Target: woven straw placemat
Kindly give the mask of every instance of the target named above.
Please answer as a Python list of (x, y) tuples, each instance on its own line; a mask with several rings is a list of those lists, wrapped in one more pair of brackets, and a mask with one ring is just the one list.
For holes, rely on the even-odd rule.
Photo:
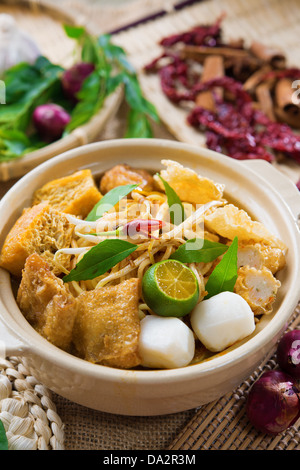
[[(300, 450), (299, 422), (284, 433), (275, 437), (265, 436), (258, 433), (250, 426), (245, 414), (245, 403), (248, 391), (254, 380), (265, 370), (277, 367), (273, 352), (253, 374), (235, 390), (218, 400), (200, 408), (164, 416), (142, 417), (119, 416), (88, 409), (52, 393), (51, 397), (57, 413), (64, 425), (64, 446), (66, 450), (170, 450), (174, 451), (189, 450), (222, 450), (229, 449), (254, 450), (258, 449), (265, 450)], [(87, 23), (98, 33), (114, 29), (160, 9), (176, 1), (152, 0), (130, 0), (127, 5), (123, 4), (117, 8), (110, 2), (98, 0), (60, 0), (60, 5), (82, 13), (82, 23)], [(213, 12), (211, 19), (219, 14), (226, 3), (227, 17), (240, 22), (240, 32), (247, 31), (247, 18), (251, 16), (253, 22), (252, 5), (256, 5), (255, 14), (259, 16), (258, 0), (228, 0), (224, 2), (217, 0), (208, 0), (193, 7), (198, 11), (199, 22), (203, 20), (202, 9)], [(280, 29), (281, 20), (294, 25), (296, 20), (294, 13), (296, 0), (288, 0), (284, 2), (277, 0), (260, 0), (261, 7), (268, 9), (268, 21), (264, 15), (258, 17), (258, 26), (261, 30), (264, 25), (266, 34), (275, 35), (275, 30), (270, 29), (275, 2), (281, 3), (281, 18), (277, 17), (278, 40), (289, 32), (289, 27)], [(127, 108), (124, 104), (116, 116), (99, 136), (99, 141), (124, 136)], [(154, 137), (172, 139), (176, 138), (166, 127), (154, 125)], [(298, 307), (291, 318), (290, 329), (300, 325), (300, 307)], [(14, 181), (0, 187), (0, 198), (4, 195)], [(297, 43), (295, 35), (292, 46), (296, 51)], [(149, 30), (156, 31), (154, 22)], [(177, 28), (184, 26), (181, 22)], [(47, 0), (54, 3), (58, 0)], [(186, 15), (188, 10), (181, 15)]]
[(22, 358), (18, 357), (13, 357), (6, 359), (0, 358), (0, 419), (5, 427), (9, 450), (64, 450), (64, 425), (56, 410), (56, 406), (52, 400), (51, 392), (34, 378), (28, 371), (22, 362)]

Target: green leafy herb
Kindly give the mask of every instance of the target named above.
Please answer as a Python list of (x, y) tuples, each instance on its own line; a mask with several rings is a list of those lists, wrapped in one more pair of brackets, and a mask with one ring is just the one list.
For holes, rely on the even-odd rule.
[(25, 63), (21, 63), (7, 70), (4, 76), (4, 80), (6, 89), (6, 104), (0, 106), (0, 161), (5, 161), (22, 156), (27, 153), (40, 148), (46, 145), (32, 130), (28, 132), (31, 122), (32, 113), (36, 106), (48, 102), (50, 98), (57, 103), (62, 99), (60, 77), (63, 70), (60, 66), (53, 64), (45, 57), (39, 57), (33, 65)]
[(0, 450), (8, 450), (8, 442), (4, 426), (1, 420), (0, 421)]
[(124, 70), (122, 74), (123, 79), (122, 81), (125, 86), (125, 98), (130, 110), (129, 114), (127, 130), (125, 136), (127, 138), (153, 137), (149, 118), (156, 122), (159, 121), (155, 107), (149, 102), (143, 96), (136, 74), (131, 73), (131, 74)]
[(65, 24), (64, 27), (65, 33), (66, 31), (67, 36), (73, 39), (77, 39), (77, 40), (82, 37), (85, 33), (85, 29), (84, 27), (76, 26)]
[(8, 70), (4, 77), (6, 88), (6, 105), (0, 106), (0, 124), (2, 128), (9, 129), (17, 129), (21, 131), (25, 131), (29, 124), (33, 110), (36, 106), (47, 102), (50, 94), (52, 96), (58, 92), (59, 82), (60, 76), (63, 70), (60, 66), (53, 64), (45, 57), (39, 57), (33, 65), (25, 63), (20, 64)]
[(105, 240), (89, 250), (78, 263), (76, 267), (67, 275), (63, 277), (63, 281), (67, 282), (93, 279), (105, 273), (119, 262), (123, 260), (136, 250), (138, 246), (124, 240), (116, 239), (111, 239), (109, 240)]
[(172, 187), (159, 175), (158, 175), (162, 182), (164, 186), (167, 197), (169, 208), (170, 215), (170, 219), (172, 224), (178, 225), (184, 221), (186, 217), (183, 205), (179, 197)]
[(111, 40), (111, 35), (107, 34), (102, 34), (98, 39), (98, 44), (105, 52), (106, 58), (122, 65), (122, 69), (132, 74), (135, 74), (135, 70), (133, 66), (128, 62), (126, 54), (123, 48), (112, 43)]
[(228, 246), (220, 243), (210, 241), (205, 239), (195, 238), (188, 241), (177, 249), (170, 258), (185, 263), (199, 263), (201, 262), (206, 263), (210, 262), (214, 260), (223, 254), (228, 250)]
[(155, 108), (149, 101), (144, 98), (135, 69), (128, 61), (125, 51), (121, 47), (114, 44), (111, 40), (111, 36), (107, 34), (102, 35), (98, 38), (93, 37), (80, 27), (64, 28), (68, 36), (78, 41), (82, 51), (81, 56), (82, 61), (94, 63), (95, 67), (95, 72), (85, 80), (83, 87), (78, 96), (79, 102), (71, 114), (71, 121), (67, 127), (65, 134), (70, 132), (77, 127), (89, 121), (94, 114), (101, 108), (106, 97), (110, 95), (117, 87), (123, 85), (124, 89), (125, 99), (129, 108), (127, 127), (125, 135), (126, 138), (142, 137), (152, 137), (152, 132), (150, 120), (159, 122), (159, 118)]
[(5, 85), (5, 98), (6, 104), (0, 105), (0, 162), (17, 158), (48, 145), (39, 136), (32, 126), (32, 115), (35, 108), (40, 105), (51, 102), (61, 106), (70, 114), (71, 119), (64, 132), (63, 137), (68, 135), (77, 128), (89, 122), (94, 115), (103, 107), (106, 98), (114, 92), (119, 86), (123, 87), (126, 101), (129, 109), (125, 137), (152, 137), (151, 121), (159, 122), (159, 118), (154, 106), (144, 98), (135, 69), (127, 59), (126, 53), (123, 49), (112, 42), (110, 35), (104, 34), (99, 37), (89, 34), (83, 26), (64, 25), (66, 35), (76, 41), (75, 62), (88, 62), (94, 64), (95, 70), (86, 78), (81, 89), (77, 95), (78, 100), (76, 104), (64, 96), (61, 79), (64, 68), (51, 62), (46, 57), (40, 56), (34, 64), (20, 63), (6, 71), (3, 77)]
[(232, 292), (234, 288), (237, 278), (237, 259), (238, 243), (238, 239), (239, 238), (235, 237), (227, 251), (224, 255), (221, 261), (217, 265), (209, 277), (205, 288), (208, 293), (205, 298), (209, 298), (221, 292), (228, 291)]
[(98, 111), (103, 105), (105, 98), (105, 93), (103, 75), (102, 77), (100, 71), (94, 70), (85, 80), (80, 91), (77, 96), (79, 100), (75, 107), (70, 113), (71, 119), (64, 132), (64, 136), (68, 134), (78, 127), (87, 123)]
[(99, 219), (106, 212), (112, 208), (123, 198), (133, 191), (133, 190), (139, 186), (136, 184), (128, 184), (130, 185), (125, 185), (114, 188), (104, 195), (102, 199), (96, 204), (92, 210), (88, 215), (86, 219), (88, 221), (94, 221)]

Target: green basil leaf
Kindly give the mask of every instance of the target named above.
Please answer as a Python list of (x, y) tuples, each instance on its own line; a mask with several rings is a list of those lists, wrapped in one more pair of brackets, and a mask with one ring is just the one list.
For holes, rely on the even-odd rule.
[(98, 42), (99, 46), (103, 49), (106, 57), (110, 60), (117, 62), (124, 69), (131, 74), (135, 74), (135, 70), (132, 65), (128, 62), (126, 57), (126, 53), (122, 47), (116, 45), (111, 42), (111, 35), (107, 34), (103, 34), (98, 38)]
[(127, 130), (124, 137), (127, 138), (149, 138), (153, 137), (153, 134), (149, 120), (146, 115), (135, 110), (131, 109), (128, 114), (128, 121)]
[(81, 89), (77, 96), (79, 100), (74, 109), (71, 113), (71, 119), (65, 130), (64, 135), (66, 135), (75, 129), (87, 123), (96, 113), (102, 106), (104, 102), (105, 96), (105, 83), (98, 70), (93, 71), (84, 81)]
[(169, 208), (170, 215), (170, 219), (172, 224), (178, 225), (184, 221), (186, 217), (185, 214), (184, 208), (181, 201), (179, 197), (172, 187), (159, 175), (158, 175), (162, 182), (164, 186), (167, 197)]
[(128, 184), (130, 185), (125, 185), (114, 188), (104, 195), (100, 201), (96, 204), (92, 210), (88, 215), (86, 219), (88, 221), (95, 221), (99, 219), (106, 212), (112, 208), (122, 199), (138, 187), (138, 184)]
[(130, 75), (130, 74), (124, 72), (123, 80), (125, 87), (125, 98), (130, 108), (145, 114), (152, 119), (157, 122), (159, 121), (158, 115), (155, 108), (153, 104), (148, 101), (144, 98), (136, 75), (134, 74)]
[(89, 250), (78, 263), (76, 267), (67, 275), (62, 278), (64, 282), (87, 280), (93, 279), (105, 273), (118, 263), (126, 258), (137, 249), (137, 245), (131, 243), (120, 239), (111, 239), (109, 240), (105, 240)]
[(7, 104), (0, 107), (0, 121), (1, 127), (5, 125), (11, 128), (25, 131), (30, 122), (33, 109), (38, 105), (47, 102), (49, 97), (49, 90), (53, 90), (54, 85), (58, 85), (63, 68), (52, 63), (44, 57), (39, 57), (33, 65), (21, 64), (7, 71), (7, 75), (5, 75), (4, 79), (6, 86), (6, 92)]
[(8, 450), (8, 442), (4, 426), (1, 420), (0, 421), (0, 450)]
[(65, 24), (64, 27), (64, 29), (68, 37), (72, 39), (80, 39), (85, 33), (86, 32), (84, 27)]
[(170, 258), (185, 263), (206, 263), (210, 262), (214, 260), (223, 254), (228, 250), (228, 246), (223, 244), (204, 239), (196, 238), (187, 241), (177, 249)]
[(238, 240), (236, 236), (220, 262), (217, 265), (209, 277), (205, 288), (208, 293), (205, 298), (206, 299), (225, 291), (233, 292), (234, 287), (238, 276), (237, 271), (238, 271), (237, 264)]
[(106, 80), (106, 89), (107, 95), (109, 95), (115, 91), (117, 87), (119, 87), (122, 83), (123, 85), (123, 74), (121, 73), (114, 76), (108, 76)]

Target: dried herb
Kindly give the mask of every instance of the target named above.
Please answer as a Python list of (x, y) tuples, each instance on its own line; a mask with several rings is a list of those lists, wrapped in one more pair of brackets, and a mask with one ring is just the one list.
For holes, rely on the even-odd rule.
[[(245, 81), (252, 78), (256, 72), (264, 71), (256, 82), (256, 86), (261, 83), (265, 83), (272, 98), (276, 81), (287, 77), (294, 80), (300, 79), (300, 68), (280, 69), (273, 68), (266, 58), (255, 55), (252, 49), (246, 47), (243, 40), (224, 42), (221, 26), (222, 16), (213, 25), (200, 25), (187, 31), (164, 38), (160, 44), (164, 48), (163, 53), (144, 68), (147, 73), (155, 73), (159, 76), (162, 92), (175, 104), (186, 108), (186, 101), (190, 102), (188, 107), (194, 106), (187, 116), (187, 123), (206, 135), (206, 146), (210, 149), (240, 160), (251, 159), (262, 159), (270, 162), (283, 155), (300, 162), (300, 137), (292, 128), (286, 116), (278, 116), (277, 121), (269, 114), (264, 113), (254, 89), (248, 92), (244, 88)], [(224, 49), (228, 52), (222, 56), (225, 76), (209, 80), (202, 80), (204, 67), (199, 70), (199, 62), (203, 67), (205, 57), (209, 57), (211, 53), (223, 55)], [(197, 105), (198, 94), (207, 91), (213, 96), (214, 111)], [(276, 116), (276, 103), (272, 103), (274, 108), (273, 116)], [(293, 116), (294, 127), (298, 127), (295, 116)], [(202, 56), (198, 53), (201, 48)]]

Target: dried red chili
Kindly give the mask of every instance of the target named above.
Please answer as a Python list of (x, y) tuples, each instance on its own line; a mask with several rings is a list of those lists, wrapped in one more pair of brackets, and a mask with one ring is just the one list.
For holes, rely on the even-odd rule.
[(274, 160), (275, 156), (271, 151), (279, 151), (300, 162), (300, 136), (296, 135), (288, 125), (271, 121), (265, 114), (254, 107), (250, 96), (242, 89), (242, 85), (231, 78), (225, 77), (221, 79), (215, 79), (204, 83), (196, 89), (204, 90), (223, 86), (224, 89), (231, 92), (234, 99), (232, 102), (224, 102), (216, 100), (216, 113), (196, 106), (189, 115), (187, 119), (189, 124), (202, 130), (206, 130), (210, 131), (206, 143), (209, 148), (217, 151), (221, 151), (236, 159), (245, 159), (258, 158), (270, 161)]
[(184, 44), (212, 46), (213, 47), (221, 44), (221, 23), (225, 15), (221, 15), (215, 23), (211, 25), (200, 25), (195, 27), (188, 31), (182, 33), (171, 35), (162, 39), (159, 44), (165, 47), (170, 47), (182, 41)]
[[(215, 95), (216, 113), (196, 105), (187, 118), (188, 123), (206, 133), (206, 144), (208, 148), (224, 153), (236, 159), (246, 159), (259, 158), (270, 162), (275, 159), (276, 152), (281, 152), (294, 159), (300, 163), (300, 138), (288, 125), (272, 121), (263, 113), (255, 108), (251, 95), (244, 90), (242, 83), (230, 77), (226, 76), (201, 83), (201, 73), (192, 71), (191, 62), (180, 58), (177, 48), (171, 49), (175, 44), (182, 43), (195, 45), (218, 46), (222, 45), (221, 16), (215, 24), (197, 26), (189, 31), (164, 38), (160, 44), (166, 48), (163, 54), (144, 68), (148, 72), (155, 72), (159, 74), (162, 90), (169, 100), (178, 105), (185, 101), (194, 102), (199, 93), (209, 90), (213, 93), (215, 88), (224, 88), (224, 100)], [(300, 78), (300, 70), (296, 68), (272, 71), (263, 76), (261, 80), (278, 79), (286, 77), (293, 78)]]

